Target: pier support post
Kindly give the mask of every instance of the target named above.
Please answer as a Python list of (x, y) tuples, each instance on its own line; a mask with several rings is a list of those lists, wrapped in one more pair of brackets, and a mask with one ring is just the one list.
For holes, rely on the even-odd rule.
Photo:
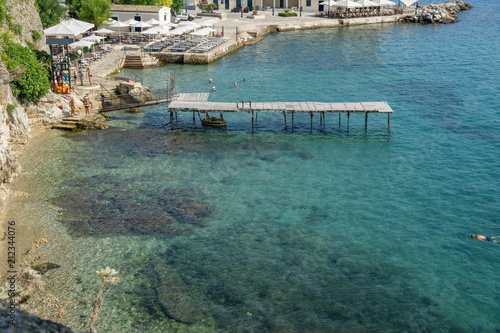
[(323, 120), (323, 130), (326, 131), (326, 123), (325, 112), (322, 112)]
[(387, 127), (389, 134), (390, 132), (390, 113), (388, 113)]
[(293, 132), (294, 124), (294, 112), (292, 112), (292, 130)]
[(196, 126), (195, 125), (195, 113), (193, 110), (193, 130), (194, 130)]
[(251, 111), (252, 117), (252, 133), (254, 130), (254, 113), (255, 112)]
[(365, 132), (367, 130), (367, 126), (368, 116), (368, 112), (365, 112)]
[(171, 130), (173, 130), (173, 113), (174, 112), (170, 111), (170, 120)]
[(339, 111), (339, 128), (341, 125), (341, 114)]
[(283, 111), (284, 121), (285, 126), (285, 130), (287, 130), (287, 122), (286, 115), (285, 111)]
[(258, 117), (258, 112), (256, 112), (255, 115), (255, 122), (257, 125)]
[(347, 112), (347, 131), (349, 131), (349, 124), (350, 112)]
[(311, 122), (310, 126), (310, 130), (312, 133), (313, 123), (313, 114), (311, 111), (310, 113)]

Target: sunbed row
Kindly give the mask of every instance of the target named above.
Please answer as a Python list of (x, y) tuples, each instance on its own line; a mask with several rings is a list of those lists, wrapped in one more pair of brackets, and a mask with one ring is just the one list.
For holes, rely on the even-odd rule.
[(216, 39), (211, 39), (191, 49), (192, 52), (201, 53), (207, 52), (216, 47), (222, 44), (228, 40), (225, 38), (214, 38)]

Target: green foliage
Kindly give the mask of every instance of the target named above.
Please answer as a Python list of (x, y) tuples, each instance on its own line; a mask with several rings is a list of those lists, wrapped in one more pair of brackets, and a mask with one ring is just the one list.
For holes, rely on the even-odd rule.
[(110, 16), (111, 2), (110, 0), (86, 0), (84, 1), (80, 1), (80, 10), (78, 11), (78, 15), (79, 19), (85, 21), (93, 23), (97, 26), (101, 25), (103, 21), (107, 20)]
[(116, 0), (115, 3), (118, 4), (124, 4), (141, 5), (155, 5), (157, 0)]
[(13, 93), (21, 99), (26, 100), (35, 101), (44, 96), (50, 87), (48, 72), (37, 60), (36, 55), (28, 48), (15, 43), (9, 39), (4, 37), (3, 51), (0, 55), (8, 70), (15, 73), (14, 79), (11, 84), (13, 89)]
[(66, 9), (60, 5), (59, 0), (36, 0), (39, 15), (44, 29), (45, 28), (58, 24)]
[(278, 15), (284, 17), (288, 17), (297, 16), (297, 13), (295, 12), (287, 12), (289, 13), (284, 12), (280, 12), (279, 14), (278, 12)]
[(9, 116), (12, 115), (13, 112), (17, 106), (17, 104), (8, 104), (7, 107), (7, 112)]
[(207, 13), (213, 13), (214, 10), (217, 9), (218, 5), (214, 3), (208, 3), (208, 1), (206, 0), (202, 0), (198, 2), (197, 6), (200, 8), (201, 8), (202, 12)]
[(156, 0), (154, 4), (157, 5), (166, 6), (170, 8), (172, 7), (172, 2), (174, 1), (170, 0)]
[(31, 32), (32, 34), (32, 38), (34, 42), (37, 42), (41, 40), (42, 39), (42, 35), (37, 31), (36, 30), (32, 30)]
[(180, 13), (180, 11), (183, 7), (184, 9), (184, 0), (173, 0), (171, 7), (171, 11), (175, 14), (176, 13)]
[(10, 27), (13, 32), (17, 35), (19, 36), (22, 35), (22, 29), (23, 29), (22, 25), (18, 24), (12, 24)]
[(6, 0), (0, 0), (0, 24), (4, 22), (8, 15), (5, 9)]

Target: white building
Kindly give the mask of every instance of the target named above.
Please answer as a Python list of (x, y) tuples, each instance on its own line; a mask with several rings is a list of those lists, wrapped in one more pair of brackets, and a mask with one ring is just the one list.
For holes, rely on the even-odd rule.
[(133, 5), (113, 4), (111, 8), (111, 18), (117, 21), (125, 21), (129, 19), (133, 19), (137, 21), (145, 21), (149, 20), (153, 18), (161, 22), (159, 24), (165, 24), (171, 22), (171, 11), (169, 7), (165, 6), (155, 6), (137, 5)]

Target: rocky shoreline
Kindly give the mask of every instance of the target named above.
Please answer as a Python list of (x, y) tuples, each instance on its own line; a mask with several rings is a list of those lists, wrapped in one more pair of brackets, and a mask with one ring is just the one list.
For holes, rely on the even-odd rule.
[(418, 9), (416, 13), (412, 15), (408, 15), (404, 16), (401, 20), (403, 22), (415, 23), (428, 24), (449, 23), (453, 23), (458, 20), (457, 13), (472, 8), (472, 6), (464, 1), (450, 1), (443, 3), (437, 4), (433, 4), (421, 7), (421, 9)]

